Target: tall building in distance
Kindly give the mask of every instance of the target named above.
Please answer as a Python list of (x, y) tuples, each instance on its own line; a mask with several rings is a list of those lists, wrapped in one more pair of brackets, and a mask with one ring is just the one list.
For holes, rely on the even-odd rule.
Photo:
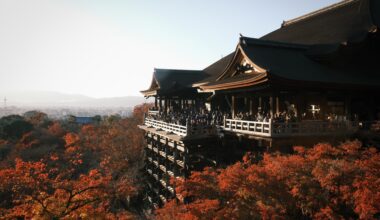
[(149, 112), (140, 128), (145, 130), (146, 143), (147, 199), (154, 207), (158, 207), (170, 199), (187, 200), (175, 192), (175, 187), (170, 184), (170, 178), (187, 178), (191, 171), (200, 170), (207, 166), (223, 166), (238, 160), (247, 151), (277, 151), (289, 152), (292, 145), (310, 145), (323, 141), (332, 142), (354, 137), (362, 130), (371, 128), (371, 122), (380, 118), (380, 68), (378, 64), (380, 49), (380, 1), (372, 0), (347, 0), (285, 22), (276, 30), (258, 39), (241, 36), (235, 51), (202, 70), (155, 69), (150, 88), (141, 92), (147, 97), (155, 97), (155, 106)]

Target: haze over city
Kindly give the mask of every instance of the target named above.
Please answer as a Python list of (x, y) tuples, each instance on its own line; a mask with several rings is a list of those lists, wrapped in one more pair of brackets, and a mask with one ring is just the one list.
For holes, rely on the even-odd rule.
[(35, 101), (37, 91), (50, 91), (67, 94), (78, 94), (96, 98), (107, 97), (135, 96), (149, 85), (154, 68), (202, 69), (234, 50), (240, 33), (246, 36), (257, 38), (280, 27), (281, 21), (290, 19), (336, 2), (338, 0), (302, 1), (295, 0), (269, 1), (241, 1), (237, 4), (233, 1), (115, 1), (94, 1), (74, 0), (56, 1), (38, 0), (34, 1), (20, 0), (2, 0), (0, 4), (0, 98), (8, 97), (9, 102), (22, 100)]

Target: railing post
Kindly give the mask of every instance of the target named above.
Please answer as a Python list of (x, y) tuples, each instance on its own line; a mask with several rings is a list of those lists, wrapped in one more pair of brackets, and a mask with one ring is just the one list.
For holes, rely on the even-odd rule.
[(190, 134), (191, 128), (191, 124), (189, 119), (187, 119), (186, 122), (186, 132), (185, 136), (189, 134)]
[(269, 136), (272, 136), (272, 132), (273, 134), (272, 129), (272, 119), (269, 119)]
[(143, 116), (143, 124), (145, 124), (146, 113), (144, 111)]
[(226, 125), (226, 116), (223, 116), (223, 126), (225, 129)]

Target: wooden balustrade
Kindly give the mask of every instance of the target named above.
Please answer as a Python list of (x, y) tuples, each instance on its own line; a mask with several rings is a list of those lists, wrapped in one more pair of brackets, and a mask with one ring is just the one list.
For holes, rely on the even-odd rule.
[(158, 120), (153, 119), (149, 118), (145, 118), (145, 122), (144, 120), (145, 125), (149, 126), (169, 132), (176, 134), (180, 136), (186, 136), (187, 134), (188, 129), (186, 126), (169, 123)]
[(167, 187), (167, 182), (166, 184), (165, 180), (162, 179), (159, 181), (163, 187)]
[(149, 110), (148, 113), (150, 115), (158, 115), (159, 113), (159, 111), (157, 110)]
[(249, 134), (263, 136), (267, 136), (267, 137), (271, 136), (271, 122), (263, 122), (251, 121), (243, 120), (225, 119), (224, 126), (224, 130), (236, 132)]
[(170, 155), (167, 156), (167, 157), (170, 161), (175, 162), (174, 157)]
[(167, 170), (168, 175), (174, 177), (174, 172), (173, 172), (169, 170)]
[(164, 172), (166, 172), (166, 167), (164, 165), (160, 165), (159, 168)]
[(153, 163), (158, 169), (159, 166), (158, 161), (154, 160), (153, 159)]
[(159, 197), (164, 204), (168, 201), (167, 200), (166, 197), (160, 194)]
[(166, 157), (166, 153), (163, 151), (159, 151), (159, 153), (162, 157)]
[(173, 195), (175, 193), (174, 188), (170, 186), (168, 186), (167, 188)]
[(177, 164), (182, 167), (184, 168), (185, 166), (184, 162), (181, 160), (176, 160)]
[(226, 131), (230, 131), (240, 133), (265, 137), (281, 137), (302, 136), (343, 134), (350, 134), (354, 132), (358, 129), (358, 125), (350, 121), (319, 121), (315, 120), (296, 122), (273, 122), (271, 119), (267, 122), (249, 121), (245, 120), (225, 119), (223, 129)]
[[(149, 127), (151, 127), (175, 134), (176, 134), (183, 137), (186, 136), (207, 135), (214, 135), (217, 133), (216, 128), (215, 126), (205, 125), (198, 125), (190, 126), (189, 124), (185, 126), (186, 125), (180, 125), (172, 123), (168, 123), (163, 121), (150, 118), (145, 118), (144, 120), (144, 124)], [(161, 142), (165, 140), (160, 140)]]

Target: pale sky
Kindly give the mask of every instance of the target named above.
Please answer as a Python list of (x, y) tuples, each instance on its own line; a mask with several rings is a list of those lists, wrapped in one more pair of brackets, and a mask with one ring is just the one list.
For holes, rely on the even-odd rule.
[(241, 32), (245, 36), (258, 38), (280, 27), (282, 22), (328, 5), (338, 2), (338, 0), (243, 0), (239, 1), (227, 0), (149, 0), (101, 0), (0, 0), (0, 97), (5, 95), (10, 91), (52, 91), (85, 95), (93, 97), (108, 97), (134, 95), (140, 95), (139, 91), (148, 88), (154, 67), (161, 68), (202, 69), (234, 50)]

